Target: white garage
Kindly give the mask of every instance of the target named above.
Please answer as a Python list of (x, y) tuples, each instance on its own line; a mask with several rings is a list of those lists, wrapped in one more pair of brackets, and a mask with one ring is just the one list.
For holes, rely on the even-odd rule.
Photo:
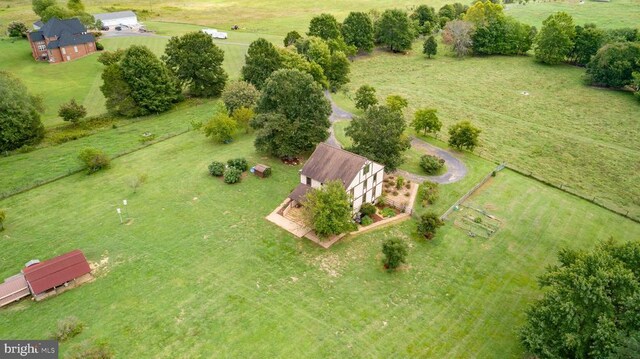
[(97, 14), (93, 14), (95, 21), (100, 20), (104, 26), (108, 26), (111, 27), (121, 25), (129, 26), (130, 27), (139, 25), (136, 14), (132, 11), (120, 11), (122, 12), (117, 12)]

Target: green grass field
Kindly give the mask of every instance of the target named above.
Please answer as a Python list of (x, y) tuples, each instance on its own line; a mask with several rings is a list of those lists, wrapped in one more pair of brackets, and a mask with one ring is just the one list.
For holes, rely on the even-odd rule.
[[(361, 84), (369, 84), (376, 88), (381, 99), (390, 94), (399, 94), (409, 99), (408, 118), (418, 107), (432, 107), (438, 109), (438, 115), (444, 124), (443, 134), (446, 139), (446, 128), (459, 120), (470, 120), (482, 129), (481, 145), (476, 151), (482, 156), (498, 161), (505, 161), (516, 167), (588, 196), (595, 196), (602, 202), (640, 218), (640, 188), (638, 184), (640, 169), (640, 123), (636, 119), (640, 106), (631, 93), (586, 87), (583, 82), (584, 69), (567, 66), (547, 66), (539, 64), (530, 57), (478, 57), (459, 59), (452, 57), (441, 44), (439, 56), (429, 61), (416, 51), (408, 55), (394, 55), (379, 51), (370, 56), (360, 57), (353, 63), (349, 88), (352, 94)], [(336, 96), (336, 101), (347, 110), (353, 106), (347, 96)]]
[[(640, 226), (595, 206), (511, 172), (502, 172), (471, 201), (488, 208), (506, 224), (490, 241), (473, 239), (451, 226), (446, 226), (434, 241), (426, 243), (415, 238), (413, 221), (344, 241), (326, 251), (290, 235), (263, 219), (298, 182), (298, 167), (285, 166), (255, 153), (249, 136), (229, 145), (214, 145), (201, 134), (190, 132), (115, 160), (111, 169), (94, 175), (77, 174), (0, 202), (9, 214), (1, 240), (0, 277), (15, 274), (25, 262), (33, 258), (44, 259), (80, 247), (92, 262), (103, 262), (96, 281), (40, 303), (25, 300), (2, 310), (1, 338), (44, 338), (64, 316), (75, 315), (87, 325), (81, 335), (60, 346), (65, 354), (76, 343), (86, 339), (107, 341), (119, 357), (188, 357), (237, 356), (294, 357), (304, 353), (305, 357), (399, 357), (403, 356), (505, 358), (522, 356), (515, 329), (522, 324), (524, 309), (539, 293), (535, 278), (546, 265), (555, 261), (555, 253), (560, 247), (587, 248), (611, 236), (625, 240), (639, 236)], [(207, 175), (208, 162), (246, 155), (250, 163), (263, 162), (273, 166), (274, 177), (262, 180), (250, 175), (237, 185), (227, 185)], [(385, 273), (380, 266), (380, 242), (388, 236), (401, 236), (411, 243), (408, 266), (396, 274)], [(464, 158), (472, 169), (468, 181), (450, 186), (470, 187), (484, 170), (473, 170), (474, 162), (483, 167), (493, 166), (484, 160)], [(127, 183), (132, 175), (147, 172), (149, 181), (133, 195)], [(126, 198), (132, 223), (121, 226), (114, 209)], [(453, 199), (444, 196), (440, 208)]]

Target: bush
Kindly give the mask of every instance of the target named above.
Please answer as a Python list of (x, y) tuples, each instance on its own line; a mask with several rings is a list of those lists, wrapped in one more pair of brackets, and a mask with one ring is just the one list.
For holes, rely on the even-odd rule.
[(99, 42), (96, 42), (96, 50), (99, 51), (103, 51), (104, 49), (104, 45)]
[(445, 160), (440, 158), (436, 156), (428, 155), (423, 155), (420, 159), (420, 166), (426, 173), (430, 175), (434, 175), (444, 167)]
[(373, 219), (372, 218), (368, 216), (365, 216), (361, 218), (361, 225), (366, 227), (374, 223)]
[(85, 341), (70, 348), (65, 358), (70, 359), (110, 359), (114, 357), (114, 353), (106, 342), (98, 342), (92, 343), (89, 341)]
[(233, 167), (227, 167), (224, 171), (223, 175), (224, 177), (224, 182), (228, 184), (233, 184), (241, 181), (242, 172), (240, 169)]
[(384, 255), (384, 264), (385, 268), (391, 271), (399, 267), (402, 263), (406, 263), (406, 258), (408, 250), (407, 246), (402, 239), (398, 238), (391, 238), (386, 240), (383, 244), (382, 251)]
[(427, 239), (432, 239), (435, 235), (438, 228), (444, 225), (444, 222), (440, 220), (437, 214), (433, 212), (429, 212), (424, 214), (419, 218), (417, 226), (417, 230), (419, 234)]
[(221, 162), (215, 161), (214, 161), (208, 166), (209, 172), (212, 176), (214, 176), (219, 177), (223, 175), (225, 170), (225, 164)]
[(230, 115), (235, 110), (242, 107), (246, 108), (253, 109), (257, 103), (260, 96), (260, 93), (255, 86), (250, 83), (243, 81), (235, 81), (227, 84), (221, 95), (223, 101)]
[(91, 174), (106, 168), (110, 167), (110, 160), (104, 151), (94, 148), (84, 148), (80, 153), (78, 157), (85, 165), (89, 174)]
[(27, 36), (28, 30), (27, 26), (23, 23), (18, 21), (11, 21), (7, 26), (7, 35), (10, 37), (21, 37), (26, 38)]
[(374, 214), (376, 213), (376, 208), (373, 204), (369, 203), (363, 203), (360, 209), (360, 213), (364, 216), (368, 216), (370, 217)]
[(216, 114), (213, 118), (204, 125), (203, 131), (207, 137), (211, 137), (217, 142), (226, 144), (232, 142), (233, 136), (237, 129), (237, 124), (235, 120), (230, 117), (225, 113), (221, 111)]
[(397, 214), (396, 213), (392, 208), (386, 207), (381, 212), (381, 213), (384, 218), (388, 218), (393, 217)]
[(405, 181), (403, 177), (399, 176), (396, 182), (396, 189), (400, 190), (399, 189), (403, 186)]
[(420, 185), (418, 193), (418, 197), (423, 207), (429, 204), (434, 204), (437, 200), (439, 196), (439, 185), (436, 183), (425, 181)]
[(56, 330), (51, 334), (52, 339), (54, 339), (63, 342), (76, 336), (81, 333), (84, 328), (84, 324), (75, 316), (71, 316), (58, 321)]
[(246, 159), (244, 158), (235, 158), (237, 159), (232, 159), (227, 161), (227, 166), (236, 168), (242, 172), (246, 171), (248, 168), (248, 163)]

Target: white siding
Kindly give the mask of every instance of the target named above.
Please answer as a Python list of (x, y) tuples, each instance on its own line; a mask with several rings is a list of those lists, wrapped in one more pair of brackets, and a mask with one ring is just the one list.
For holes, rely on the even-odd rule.
[(109, 27), (121, 25), (133, 26), (138, 24), (137, 17), (125, 17), (121, 18), (106, 20), (102, 20), (103, 25), (105, 26), (109, 26)]

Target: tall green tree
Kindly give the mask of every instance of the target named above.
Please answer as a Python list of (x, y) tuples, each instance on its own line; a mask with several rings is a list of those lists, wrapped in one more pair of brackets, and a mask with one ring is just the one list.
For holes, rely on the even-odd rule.
[(417, 230), (419, 234), (427, 239), (432, 239), (435, 235), (439, 227), (443, 226), (444, 222), (440, 218), (435, 212), (428, 212), (421, 215), (417, 223)]
[(285, 69), (274, 72), (266, 82), (256, 109), (257, 116), (251, 121), (251, 126), (257, 130), (255, 143), (256, 149), (279, 157), (292, 156), (311, 150), (319, 143), (327, 139), (330, 125), (328, 118), (331, 112), (330, 104), (324, 95), (321, 87), (310, 75), (294, 69)]
[(354, 227), (352, 220), (352, 214), (348, 195), (343, 185), (340, 181), (331, 181), (326, 183), (320, 188), (314, 189), (307, 193), (303, 201), (304, 213), (305, 222), (322, 238), (347, 232)]
[(231, 113), (235, 110), (242, 107), (251, 109), (255, 107), (260, 96), (260, 92), (250, 83), (243, 81), (235, 81), (228, 83), (222, 93), (222, 99), (229, 113)]
[(438, 44), (433, 35), (432, 35), (425, 39), (425, 40), (423, 44), (423, 54), (427, 55), (428, 58), (431, 58), (431, 56), (435, 56), (437, 53), (437, 48)]
[(360, 51), (370, 53), (374, 46), (374, 28), (373, 23), (369, 15), (363, 12), (351, 12), (344, 20), (342, 28), (342, 34), (346, 44), (354, 46)]
[(71, 11), (76, 14), (85, 12), (85, 7), (81, 0), (68, 0), (67, 4), (67, 8)]
[(408, 107), (408, 100), (405, 98), (399, 95), (389, 95), (386, 99), (386, 106), (390, 109), (396, 111), (401, 112), (406, 108)]
[(414, 38), (413, 26), (406, 12), (398, 9), (384, 11), (376, 24), (376, 29), (375, 36), (377, 42), (387, 47), (390, 51), (397, 52), (404, 52), (410, 50), (412, 46), (412, 42)]
[(574, 44), (576, 32), (572, 17), (568, 14), (564, 12), (558, 12), (551, 15), (543, 21), (543, 25), (535, 40), (535, 58), (542, 62), (549, 64), (557, 64), (563, 62), (574, 48)]
[(76, 124), (83, 118), (85, 117), (87, 113), (86, 108), (82, 105), (78, 104), (75, 100), (76, 99), (72, 99), (67, 103), (62, 104), (59, 109), (58, 114), (63, 120)]
[(55, 4), (48, 7), (43, 10), (41, 15), (41, 20), (46, 23), (51, 19), (55, 17), (61, 19), (67, 19), (72, 17), (73, 13), (67, 9), (59, 5)]
[(309, 61), (299, 53), (291, 51), (288, 49), (278, 49), (282, 60), (282, 65), (284, 69), (295, 69), (310, 74), (318, 84), (320, 84), (323, 89), (329, 88), (329, 83), (324, 70), (319, 64), (313, 61)]
[(403, 163), (403, 152), (410, 148), (410, 141), (404, 134), (406, 127), (406, 123), (400, 112), (385, 106), (373, 106), (368, 108), (364, 115), (353, 119), (345, 131), (346, 135), (353, 139), (353, 145), (349, 150), (353, 152), (385, 165), (387, 171), (394, 171), (399, 165)]
[(463, 20), (473, 23), (477, 27), (489, 24), (490, 22), (498, 20), (500, 18), (504, 17), (503, 11), (503, 7), (498, 3), (494, 3), (488, 0), (480, 0), (474, 2), (468, 9), (464, 15)]
[(542, 299), (535, 302), (526, 313), (527, 321), (521, 332), (521, 341), (527, 351), (540, 358), (630, 358), (634, 356), (615, 356), (633, 344), (629, 341), (635, 332), (636, 339), (640, 328), (640, 241), (635, 240), (624, 244), (617, 244), (612, 241), (603, 242), (592, 251), (562, 249), (558, 255), (559, 264), (549, 267), (546, 273), (539, 278), (539, 284), (544, 290)]
[(135, 45), (130, 47), (119, 56), (106, 55), (98, 59), (104, 64), (109, 64), (102, 73), (103, 83), (101, 90), (106, 99), (107, 108), (110, 112), (120, 115), (131, 117), (163, 112), (171, 108), (173, 104), (181, 99), (179, 83), (162, 61), (157, 58), (147, 47)]
[(276, 48), (268, 41), (263, 38), (259, 38), (250, 44), (247, 54), (245, 57), (245, 64), (241, 70), (243, 80), (244, 80), (254, 85), (257, 89), (261, 89), (267, 79), (273, 72), (282, 68), (282, 60)]
[(325, 73), (329, 82), (331, 91), (334, 92), (341, 88), (344, 85), (349, 82), (350, 63), (345, 54), (341, 52), (334, 52), (330, 57), (328, 66), (325, 70)]
[(302, 36), (296, 31), (291, 31), (286, 34), (286, 35), (283, 41), (284, 46), (287, 47), (295, 44), (298, 40), (302, 38)]
[(32, 0), (32, 8), (35, 14), (41, 17), (43, 16), (44, 12), (48, 7), (56, 5), (56, 0)]
[(168, 67), (180, 82), (181, 86), (187, 87), (192, 95), (198, 97), (215, 97), (220, 95), (223, 90), (227, 80), (228, 76), (222, 66), (224, 58), (224, 53), (218, 46), (214, 44), (211, 36), (200, 31), (188, 33), (180, 37), (175, 36), (170, 39), (166, 46), (164, 55), (162, 58)]
[(640, 72), (640, 43), (634, 42), (625, 42), (621, 43), (608, 44), (602, 47), (592, 58), (587, 67), (587, 76), (591, 84), (601, 86), (619, 88), (632, 84), (634, 80), (633, 75), (634, 72)]
[(413, 128), (418, 132), (423, 131), (425, 135), (428, 133), (436, 133), (440, 131), (442, 124), (437, 115), (437, 109), (426, 108), (416, 110), (412, 124)]
[(25, 145), (32, 145), (38, 143), (44, 136), (44, 127), (39, 116), (43, 109), (41, 101), (37, 98), (29, 94), (26, 87), (18, 78), (8, 72), (0, 71), (0, 151), (8, 151), (16, 149)]
[(356, 90), (355, 99), (355, 104), (356, 108), (363, 110), (367, 110), (371, 106), (378, 104), (378, 101), (376, 97), (376, 89), (369, 85), (363, 85)]
[(465, 149), (471, 151), (479, 145), (479, 135), (481, 132), (481, 130), (472, 125), (469, 121), (460, 121), (449, 128), (449, 145), (460, 150)]
[(336, 19), (333, 15), (324, 13), (319, 15), (312, 18), (309, 27), (308, 36), (315, 36), (326, 40), (339, 38), (341, 35), (340, 27)]
[(591, 59), (602, 46), (605, 40), (605, 32), (602, 30), (597, 28), (595, 24), (587, 24), (584, 26), (576, 26), (575, 29), (576, 34), (575, 39), (574, 46), (568, 57), (570, 61), (577, 65), (584, 66), (588, 64)]
[(408, 246), (402, 239), (395, 237), (387, 239), (383, 242), (382, 251), (384, 257), (383, 261), (384, 265), (387, 270), (392, 271), (398, 268), (402, 263), (406, 263), (406, 259), (408, 252)]
[(439, 18), (434, 8), (427, 5), (419, 5), (410, 16), (415, 23), (417, 27), (417, 32), (421, 35), (429, 35), (439, 28)]
[(503, 55), (519, 55), (524, 54), (531, 49), (536, 32), (535, 28), (520, 22), (511, 17), (503, 16), (499, 16), (481, 24), (477, 25), (472, 35), (473, 52), (480, 55), (492, 55), (496, 54)]

